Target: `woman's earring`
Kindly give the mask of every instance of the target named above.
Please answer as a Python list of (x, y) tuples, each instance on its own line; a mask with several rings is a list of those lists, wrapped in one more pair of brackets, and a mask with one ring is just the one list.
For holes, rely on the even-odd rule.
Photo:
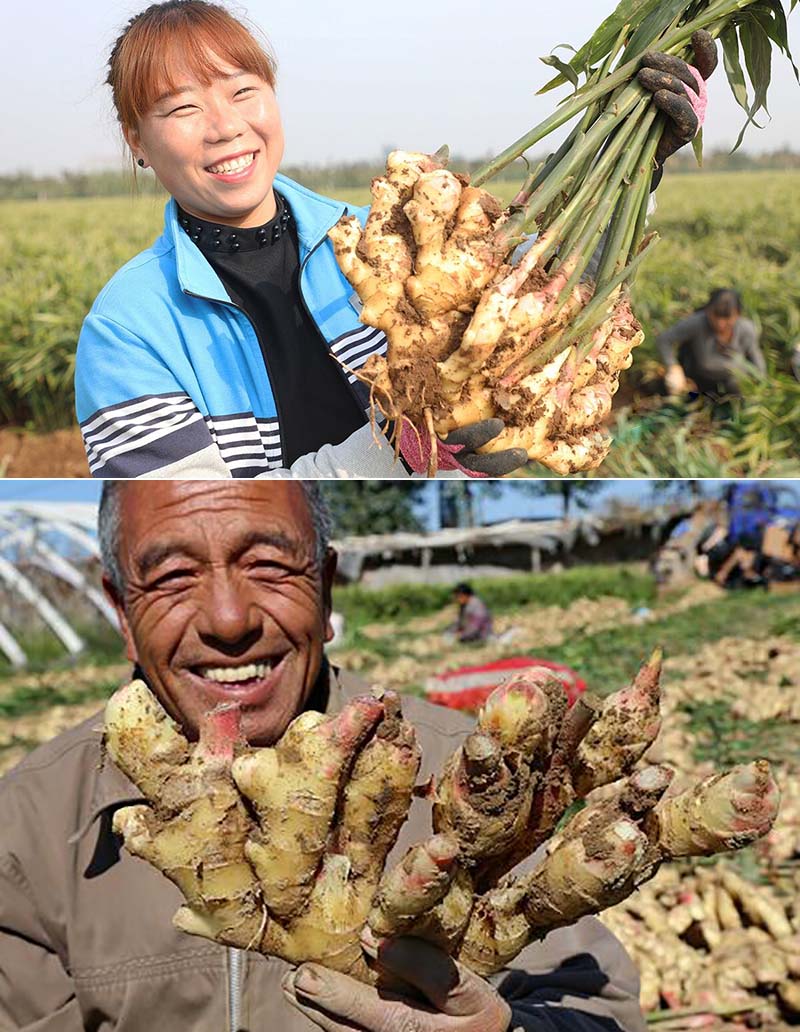
[(145, 166), (145, 162), (143, 158), (139, 158), (137, 162), (138, 166), (144, 168)]

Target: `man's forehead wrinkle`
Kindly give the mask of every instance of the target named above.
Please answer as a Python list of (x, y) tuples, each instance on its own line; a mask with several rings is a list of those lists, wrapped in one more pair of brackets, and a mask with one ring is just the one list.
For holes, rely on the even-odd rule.
[[(153, 505), (153, 511), (179, 509), (186, 505), (190, 505), (192, 514), (206, 510), (217, 511), (246, 503), (256, 503), (267, 508), (266, 519), (275, 514), (271, 511), (274, 504), (265, 482), (244, 483), (240, 481), (229, 484), (215, 482), (211, 491), (206, 483), (200, 482), (180, 481), (178, 490), (173, 494), (158, 500)], [(299, 507), (291, 504), (292, 513), (299, 515), (299, 510), (306, 506), (302, 494), (299, 499)]]
[(220, 534), (210, 535), (201, 527), (202, 544), (199, 540), (192, 541), (176, 538), (155, 540), (138, 552), (134, 551), (133, 560), (138, 574), (145, 575), (163, 562), (174, 557), (182, 557), (205, 563), (238, 560), (250, 549), (259, 545), (278, 549), (298, 559), (311, 559), (309, 543), (280, 529), (252, 529), (240, 536), (234, 533), (232, 537), (228, 528)]
[(237, 542), (235, 548), (237, 558), (250, 549), (259, 545), (263, 545), (284, 550), (299, 558), (308, 557), (309, 553), (308, 542), (302, 538), (286, 533), (282, 530), (258, 529), (253, 529)]
[(215, 483), (163, 481), (154, 492), (141, 492), (142, 483), (128, 482), (122, 495), (120, 539), (121, 551), (129, 561), (152, 544), (167, 540), (176, 551), (196, 552), (221, 554), (214, 544), (221, 541), (231, 550), (240, 549), (243, 538), (257, 536), (272, 538), (271, 544), (283, 547), (293, 556), (314, 558), (316, 545), (314, 527), (304, 495), (292, 485), (258, 482)]

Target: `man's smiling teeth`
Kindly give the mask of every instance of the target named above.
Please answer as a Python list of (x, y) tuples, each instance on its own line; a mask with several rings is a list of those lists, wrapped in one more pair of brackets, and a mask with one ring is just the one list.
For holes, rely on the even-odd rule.
[(255, 155), (253, 152), (248, 155), (245, 155), (233, 160), (217, 165), (208, 166), (208, 171), (219, 174), (240, 171), (249, 166), (253, 162)]
[(232, 683), (241, 682), (256, 678), (264, 678), (273, 666), (269, 663), (255, 663), (244, 666), (215, 668), (211, 667), (200, 669), (201, 676), (209, 680), (224, 683)]

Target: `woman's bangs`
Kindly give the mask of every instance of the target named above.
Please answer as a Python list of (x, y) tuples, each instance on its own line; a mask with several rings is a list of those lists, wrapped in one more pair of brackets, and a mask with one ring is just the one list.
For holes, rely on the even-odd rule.
[(233, 24), (213, 25), (213, 24), (165, 26), (157, 39), (141, 50), (141, 66), (134, 74), (134, 80), (139, 86), (134, 101), (137, 120), (150, 111), (160, 98), (185, 84), (186, 76), (208, 86), (222, 74), (219, 64), (226, 64), (262, 78), (272, 86), (274, 85), (274, 65), (258, 44), (241, 25), (233, 20)]

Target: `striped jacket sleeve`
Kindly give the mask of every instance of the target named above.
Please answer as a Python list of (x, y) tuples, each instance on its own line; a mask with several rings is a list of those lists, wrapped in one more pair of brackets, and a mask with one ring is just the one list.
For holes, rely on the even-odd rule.
[(124, 327), (103, 315), (90, 313), (83, 325), (76, 361), (76, 399), (78, 415), (90, 470), (93, 476), (101, 478), (229, 478), (231, 473), (211, 435), (206, 419), (154, 350)]

